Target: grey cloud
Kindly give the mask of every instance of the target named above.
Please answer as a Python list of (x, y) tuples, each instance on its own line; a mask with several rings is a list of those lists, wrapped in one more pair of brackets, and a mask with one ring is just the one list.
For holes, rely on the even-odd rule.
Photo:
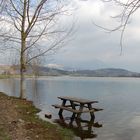
[[(140, 71), (139, 63), (140, 55), (140, 48), (138, 47), (140, 43), (138, 37), (134, 35), (138, 29), (138, 23), (137, 26), (135, 24), (129, 25), (129, 29), (125, 32), (124, 40), (123, 53), (120, 57), (120, 52), (121, 48), (119, 44), (120, 34), (120, 32), (106, 33), (92, 24), (92, 20), (95, 19), (99, 25), (102, 25), (106, 27), (110, 27), (111, 28), (116, 26), (117, 24), (115, 20), (113, 22), (112, 19), (108, 16), (107, 18), (107, 15), (103, 16), (103, 10), (105, 10), (104, 12), (108, 14), (110, 10), (114, 10), (113, 8), (108, 10), (106, 6), (101, 12), (102, 15), (98, 16), (86, 15), (83, 16), (81, 13), (77, 13), (79, 18), (77, 27), (77, 32), (74, 36), (75, 39), (69, 44), (67, 45), (65, 53), (60, 53), (55, 56), (56, 60), (55, 62), (58, 63), (62, 63), (65, 65), (73, 66), (78, 68), (80, 67), (86, 69), (106, 67), (119, 67), (124, 68), (135, 71)], [(139, 32), (136, 33), (139, 34)]]

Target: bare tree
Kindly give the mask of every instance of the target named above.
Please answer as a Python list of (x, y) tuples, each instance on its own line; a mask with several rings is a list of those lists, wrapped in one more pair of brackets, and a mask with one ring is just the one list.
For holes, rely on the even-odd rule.
[(60, 26), (58, 30), (58, 24), (59, 18), (63, 15), (61, 14), (66, 14), (65, 6), (66, 2), (67, 1), (59, 0), (7, 0), (5, 10), (2, 14), (3, 19), (3, 23), (6, 27), (1, 31), (1, 35), (0, 36), (4, 41), (9, 42), (10, 46), (9, 48), (13, 48), (18, 50), (19, 54), (20, 70), (20, 78), (21, 76), (20, 85), (20, 98), (24, 98), (25, 96), (25, 74), (27, 69), (27, 65), (31, 63), (31, 61), (41, 56), (48, 54), (53, 53), (62, 46), (62, 44), (68, 35), (70, 34), (71, 30), (67, 31)]
[(140, 7), (140, 0), (102, 0), (103, 2), (107, 2), (107, 3), (109, 2), (113, 4), (113, 5), (115, 4), (118, 8), (118, 5), (121, 9), (120, 13), (117, 15), (111, 18), (115, 18), (120, 20), (118, 21), (120, 21), (118, 26), (112, 29), (105, 28), (96, 24), (95, 25), (101, 28), (103, 28), (103, 29), (111, 32), (121, 30), (120, 43), (121, 48), (121, 52), (122, 52), (123, 42), (123, 38), (125, 30), (127, 26), (130, 21), (130, 20), (133, 15)]

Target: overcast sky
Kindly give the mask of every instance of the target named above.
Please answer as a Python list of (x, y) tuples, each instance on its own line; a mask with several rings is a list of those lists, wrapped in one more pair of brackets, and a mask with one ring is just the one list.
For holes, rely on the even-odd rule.
[[(139, 14), (140, 16), (140, 11), (137, 11), (131, 20), (131, 23), (127, 27), (124, 35), (123, 44), (123, 48), (122, 55), (120, 55), (121, 49), (119, 44), (120, 36), (120, 31), (116, 32), (108, 33), (101, 29), (97, 27), (93, 24), (93, 20), (97, 24), (102, 26), (108, 28), (112, 29), (118, 25), (117, 19), (112, 19), (111, 16), (114, 16), (120, 13), (120, 8), (112, 5), (111, 3), (104, 3), (99, 0), (73, 0), (75, 9), (72, 16), (69, 16), (63, 19), (65, 24), (70, 25), (74, 20), (75, 24), (75, 28), (76, 32), (72, 37), (72, 41), (71, 41), (55, 55), (48, 59), (47, 63), (53, 65), (60, 65), (64, 66), (68, 68), (79, 69), (87, 69), (110, 68), (122, 68), (134, 71), (140, 72), (140, 30), (139, 26), (140, 22)], [(3, 63), (7, 60), (5, 59), (1, 59), (0, 62)], [(0, 56), (3, 57), (3, 55)]]
[(76, 3), (78, 8), (73, 14), (74, 18), (76, 21), (75, 27), (77, 32), (73, 35), (73, 40), (70, 42), (53, 57), (53, 61), (50, 63), (54, 63), (66, 66), (66, 67), (82, 69), (86, 69), (111, 68), (124, 68), (129, 70), (136, 71), (140, 72), (140, 30), (139, 26), (140, 22), (140, 17), (139, 19), (140, 12), (138, 11), (133, 17), (130, 24), (128, 25), (124, 35), (123, 44), (123, 52), (120, 56), (121, 48), (119, 44), (120, 36), (120, 32), (116, 32), (108, 33), (97, 27), (93, 24), (93, 20), (97, 24), (105, 27), (110, 29), (118, 25), (117, 19), (112, 19), (111, 16), (114, 16), (120, 13), (120, 9), (115, 6), (114, 8), (112, 4), (103, 3), (99, 0), (92, 0), (84, 1), (74, 0)]

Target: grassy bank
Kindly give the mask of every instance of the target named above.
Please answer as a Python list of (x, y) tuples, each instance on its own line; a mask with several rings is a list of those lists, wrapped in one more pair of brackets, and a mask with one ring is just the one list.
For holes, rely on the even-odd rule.
[(72, 132), (66, 129), (62, 129), (62, 128), (58, 126), (42, 120), (35, 114), (39, 112), (39, 110), (34, 107), (32, 103), (32, 102), (12, 97), (7, 96), (2, 93), (0, 93), (0, 136), (0, 140), (45, 140), (72, 140), (73, 136)]
[[(0, 79), (15, 78), (20, 78), (20, 75), (16, 74), (18, 75), (8, 75), (0, 74)], [(25, 77), (29, 77), (27, 78), (33, 77), (33, 75), (25, 75)]]

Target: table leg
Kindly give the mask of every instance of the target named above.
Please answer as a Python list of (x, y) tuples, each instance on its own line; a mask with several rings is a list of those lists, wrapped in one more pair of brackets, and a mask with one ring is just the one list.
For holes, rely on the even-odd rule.
[(75, 113), (73, 113), (71, 117), (71, 121), (73, 121), (75, 118)]
[(81, 120), (80, 119), (76, 119), (76, 123), (79, 130), (82, 131), (83, 130), (82, 127)]
[(72, 126), (73, 123), (75, 118), (75, 113), (73, 113), (71, 118), (70, 121), (69, 125)]
[[(73, 101), (70, 101), (70, 102), (72, 109), (76, 110), (75, 103), (74, 105)], [(75, 118), (75, 115), (77, 114), (73, 113), (71, 119), (72, 123)]]
[[(58, 116), (62, 116), (63, 110), (64, 109), (60, 109), (58, 114), (60, 115)], [(63, 99), (62, 106), (65, 106), (66, 102), (66, 100), (64, 100)]]
[(80, 113), (77, 114), (77, 118), (80, 119), (81, 115), (83, 110), (84, 104), (80, 104), (80, 108), (79, 109)]
[(94, 124), (94, 119), (91, 119), (88, 124), (88, 129), (90, 133), (92, 130), (92, 128)]
[[(94, 112), (90, 112), (91, 118), (91, 120), (94, 120), (95, 118)], [(88, 109), (91, 110), (92, 109), (92, 105), (90, 104), (88, 104)]]

